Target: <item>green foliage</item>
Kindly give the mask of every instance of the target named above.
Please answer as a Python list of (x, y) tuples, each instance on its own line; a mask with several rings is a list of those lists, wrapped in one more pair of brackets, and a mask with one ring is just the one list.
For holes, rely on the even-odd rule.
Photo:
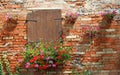
[(103, 18), (102, 23), (104, 25), (109, 25), (112, 21), (117, 12), (116, 11), (115, 9), (113, 12), (110, 12), (110, 11), (106, 13), (102, 13)]
[(7, 58), (7, 53), (8, 52), (4, 51), (2, 53), (2, 59), (3, 59), (2, 62), (0, 61), (0, 75), (5, 75), (3, 70), (3, 66), (2, 63), (3, 62), (4, 65), (7, 72), (7, 75), (20, 75), (19, 71), (18, 70), (18, 66), (16, 69), (16, 74), (13, 74), (11, 71), (9, 60)]
[(79, 72), (73, 69), (72, 71), (72, 75), (93, 75), (93, 72), (89, 70), (86, 70), (82, 72)]
[(3, 51), (2, 54), (3, 61), (5, 65), (7, 73), (9, 74), (7, 75), (13, 75), (11, 72), (11, 70), (9, 64), (9, 60), (7, 58), (7, 53)]
[(66, 62), (66, 61), (71, 59), (71, 47), (66, 47), (62, 45), (63, 44), (59, 42), (61, 41), (56, 41), (54, 42), (47, 42), (31, 43), (26, 45), (25, 49), (22, 54), (23, 54), (25, 61), (24, 61), (26, 69), (27, 68), (39, 68), (41, 71), (41, 69), (44, 70), (51, 67), (55, 67), (54, 68), (60, 64), (62, 64)]
[(93, 72), (89, 70), (85, 70), (87, 71), (83, 71), (80, 75), (93, 75)]
[(68, 24), (74, 24), (79, 15), (77, 12), (73, 13), (73, 12), (69, 13), (66, 13), (65, 18), (65, 23)]
[(4, 75), (3, 66), (1, 59), (0, 62), (0, 75)]

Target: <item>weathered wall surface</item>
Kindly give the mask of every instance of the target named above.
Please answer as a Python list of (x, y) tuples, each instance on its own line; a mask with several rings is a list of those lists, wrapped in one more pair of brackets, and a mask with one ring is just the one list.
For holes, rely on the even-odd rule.
[[(86, 15), (88, 16), (82, 16), (78, 18), (72, 29), (69, 30), (69, 35), (67, 34), (65, 41), (67, 42), (64, 42), (68, 45), (72, 45), (71, 44), (77, 48), (77, 51), (75, 53), (79, 56), (80, 54), (83, 58), (82, 60), (82, 64), (83, 64), (87, 66), (90, 66), (89, 69), (94, 70), (98, 69), (98, 65), (100, 67), (101, 71), (118, 70), (120, 69), (119, 67), (120, 65), (119, 61), (120, 63), (119, 53), (120, 53), (119, 49), (120, 49), (119, 43), (120, 39), (119, 40), (120, 34), (119, 36), (120, 29), (119, 31), (120, 25), (120, 24), (115, 22), (116, 21), (112, 21), (112, 23), (110, 25), (106, 26), (102, 26), (100, 23), (102, 19), (103, 18), (99, 15), (88, 15), (90, 16)], [(93, 26), (93, 25), (97, 26), (98, 25), (100, 26), (100, 30), (99, 31), (96, 35), (97, 36), (92, 39), (90, 37), (86, 36), (84, 36), (84, 32), (86, 31), (81, 28), (85, 25), (89, 25)], [(89, 41), (92, 41), (93, 42), (91, 45)], [(78, 65), (78, 68), (81, 68), (81, 66), (79, 67)], [(79, 60), (80, 62), (80, 59), (78, 56)], [(107, 74), (108, 73), (104, 74), (107, 75)]]
[[(64, 16), (66, 11), (78, 11), (80, 15), (79, 16), (76, 21), (75, 24), (73, 24), (71, 28), (70, 28), (63, 23), (63, 31), (65, 35), (64, 41), (64, 45), (70, 46), (74, 46), (77, 50), (76, 50), (73, 52), (75, 57), (79, 59), (77, 60), (84, 65), (89, 67), (86, 69), (94, 70), (98, 69), (98, 65), (102, 71), (106, 73), (103, 75), (110, 75), (108, 74), (114, 75), (116, 74), (108, 73), (112, 70), (120, 70), (120, 57), (118, 57), (120, 53), (120, 23), (118, 23), (114, 20), (113, 19), (112, 23), (107, 26), (102, 26), (100, 23), (102, 19), (101, 15), (99, 13), (100, 10), (101, 12), (104, 7), (104, 10), (110, 10), (117, 9), (119, 13), (120, 4), (115, 4), (115, 2), (102, 4), (104, 3), (100, 2), (101, 4), (98, 3), (98, 9), (95, 5), (96, 8), (92, 9), (88, 6), (91, 5), (89, 4), (94, 2), (93, 7), (96, 2), (95, 0), (90, 1), (90, 3), (89, 2), (89, 0), (83, 1), (85, 0), (67, 0), (59, 2), (55, 2), (51, 0), (47, 0), (46, 2), (43, 0), (39, 1), (39, 3), (29, 4), (33, 2), (32, 0), (25, 0), (31, 2), (25, 2), (24, 8), (25, 7), (37, 7), (44, 8), (49, 7), (53, 8), (55, 7), (59, 8), (59, 4), (61, 9), (62, 7), (62, 14), (64, 18)], [(26, 22), (26, 18), (28, 11), (24, 10), (21, 9), (23, 9), (21, 4), (10, 4), (9, 1), (5, 1), (5, 0), (0, 3), (1, 4), (0, 9), (2, 9), (2, 11), (0, 13), (0, 54), (2, 54), (2, 51), (7, 51), (8, 58), (10, 62), (10, 65), (13, 71), (16, 65), (17, 65), (18, 59), (19, 59), (23, 58), (19, 55), (19, 53), (27, 42), (27, 37), (26, 29), (27, 31)], [(7, 13), (12, 14), (18, 14), (18, 23), (16, 27), (13, 31), (7, 31), (2, 28), (4, 24), (5, 18), (5, 17)], [(81, 27), (85, 25), (89, 25), (94, 26), (92, 25), (99, 26), (100, 26), (100, 30), (96, 37), (92, 39), (90, 38), (84, 37), (84, 34), (85, 30), (81, 29), (83, 28)], [(68, 66), (65, 66), (65, 72), (66, 70), (71, 73), (71, 68), (68, 64)], [(81, 68), (80, 64), (79, 66), (77, 65), (78, 70), (81, 69)], [(90, 42), (91, 41), (94, 43), (90, 44)], [(85, 67), (83, 66), (81, 67), (83, 68)], [(86, 9), (83, 8), (85, 7)], [(112, 9), (110, 8), (113, 7)], [(37, 1), (39, 0), (35, 0)], [(102, 0), (98, 0), (100, 1)], [(88, 5), (87, 3), (88, 1)]]
[[(13, 72), (13, 68), (14, 70), (18, 62), (18, 59), (22, 59), (21, 55), (20, 57), (20, 52), (23, 48), (27, 41), (26, 40), (26, 34), (27, 36), (26, 31), (26, 24), (25, 26), (26, 14), (27, 16), (26, 12), (22, 11), (24, 12), (19, 11), (15, 12), (17, 11), (10, 11), (11, 10), (7, 11), (0, 12), (0, 19), (1, 17), (0, 22), (0, 28), (1, 26), (0, 31), (0, 56), (2, 56), (2, 53), (3, 51), (7, 53), (6, 56), (7, 54), (8, 59), (10, 62), (10, 66)], [(3, 27), (5, 24), (6, 19), (5, 17), (9, 11), (9, 15), (10, 14), (14, 14), (13, 15), (17, 14), (18, 15), (18, 19), (17, 21), (18, 23), (14, 29), (11, 30), (13, 31), (9, 31), (3, 28)], [(20, 12), (22, 13), (19, 13)]]

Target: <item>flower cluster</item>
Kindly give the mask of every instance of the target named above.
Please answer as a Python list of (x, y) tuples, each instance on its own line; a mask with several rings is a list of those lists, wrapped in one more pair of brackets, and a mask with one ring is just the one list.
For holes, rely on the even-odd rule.
[(25, 59), (24, 64), (25, 62), (25, 67), (28, 68), (36, 68), (40, 70), (45, 70), (49, 68), (54, 68), (58, 66), (60, 64), (62, 64), (68, 60), (70, 60), (71, 56), (70, 53), (71, 55), (71, 47), (64, 47), (61, 43), (57, 42), (52, 43), (54, 42), (46, 43), (41, 42), (39, 43), (35, 43), (26, 45), (26, 49), (24, 53), (23, 51), (23, 54)]
[(18, 16), (16, 15), (7, 14), (5, 17), (5, 20), (3, 28), (6, 30), (10, 31), (14, 29), (16, 27), (17, 23)]
[(74, 24), (78, 16), (78, 15), (77, 11), (76, 13), (66, 13), (65, 18), (65, 23), (68, 24)]
[(100, 29), (100, 27), (98, 26), (93, 26), (85, 25), (84, 27), (83, 25), (83, 30), (85, 30), (85, 34), (89, 37), (91, 37), (91, 38), (95, 36), (96, 34)]
[(105, 25), (110, 24), (114, 17), (117, 13), (117, 11), (115, 10), (111, 12), (110, 11), (106, 12), (101, 12), (101, 16), (103, 17), (102, 25), (103, 24)]
[(18, 17), (17, 15), (7, 14), (5, 17), (6, 22), (11, 22), (15, 24), (18, 22), (16, 22)]

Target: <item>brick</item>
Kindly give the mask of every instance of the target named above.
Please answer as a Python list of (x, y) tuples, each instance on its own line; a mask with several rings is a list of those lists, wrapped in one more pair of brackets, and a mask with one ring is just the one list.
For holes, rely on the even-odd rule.
[(79, 42), (83, 40), (82, 38), (74, 38), (76, 39), (72, 39), (72, 41), (79, 41)]
[(72, 39), (78, 37), (75, 35), (70, 35), (65, 37), (68, 39)]
[[(90, 13), (87, 12), (82, 14), (86, 14), (84, 15), (79, 16), (77, 20), (72, 29), (66, 28), (63, 29), (65, 34), (71, 34), (65, 37), (67, 37), (64, 41), (64, 45), (67, 46), (73, 46), (77, 47), (77, 52), (73, 52), (74, 56), (73, 57), (76, 55), (82, 55), (84, 59), (83, 58), (83, 63), (86, 65), (90, 65), (92, 69), (96, 69), (94, 68), (97, 67), (97, 63), (102, 62), (103, 62), (102, 66), (100, 63), (101, 69), (103, 69), (99, 75), (109, 75), (110, 73), (110, 71), (109, 70), (106, 74), (106, 70), (108, 70), (117, 69), (116, 66), (116, 64), (118, 68), (118, 64), (120, 60), (115, 56), (113, 55), (117, 55), (118, 51), (119, 53), (120, 46), (119, 48), (120, 42), (119, 44), (120, 40), (120, 24), (118, 24), (114, 21), (112, 21), (111, 25), (107, 26), (101, 26), (100, 35), (101, 36), (95, 37), (98, 39), (94, 39), (93, 38), (94, 42), (93, 44), (90, 44), (90, 39), (89, 39), (86, 37), (81, 36), (84, 35), (84, 31), (82, 29), (82, 25), (85, 25), (98, 26), (102, 18), (100, 14), (96, 14), (97, 12), (96, 10), (95, 15), (93, 12), (92, 16)], [(14, 31), (11, 31), (14, 33), (8, 32), (10, 33), (1, 33), (0, 31), (0, 36), (4, 37), (8, 37), (4, 35), (8, 35), (8, 34), (13, 37), (13, 39), (5, 40), (0, 40), (0, 45), (2, 46), (7, 42), (12, 42), (12, 45), (8, 47), (10, 48), (0, 47), (0, 54), (2, 50), (3, 51), (8, 50), (9, 59), (14, 54), (10, 53), (15, 51), (15, 52), (22, 49), (20, 48), (25, 46), (23, 45), (28, 42), (27, 41), (26, 38), (27, 40), (26, 28), (25, 23), (27, 18), (27, 14), (29, 11), (24, 10), (22, 11), (23, 12), (19, 11), (18, 18), (18, 22), (17, 26)], [(74, 0), (76, 1), (70, 2), (73, 0), (68, 0), (70, 1), (69, 4), (73, 7), (77, 8), (81, 5), (83, 7), (85, 2), (83, 0), (82, 2), (80, 1)], [(14, 65), (18, 58), (22, 58), (21, 56), (17, 55), (16, 55), (13, 60), (10, 61), (12, 65), (12, 68), (14, 68)], [(3, 10), (0, 13), (0, 17), (2, 21), (0, 21), (0, 26), (3, 24), (1, 24), (5, 19), (5, 14), (8, 12), (4, 13), (5, 11), (2, 13), (1, 13)], [(16, 5), (13, 5), (8, 3), (4, 3), (6, 8), (17, 8)], [(63, 74), (60, 75), (69, 75), (72, 73), (70, 72), (66, 72)], [(69, 66), (65, 66), (65, 70), (71, 70)], [(13, 11), (15, 14), (16, 10), (12, 10), (11, 14)], [(27, 73), (25, 71), (24, 75)], [(71, 36), (71, 35), (75, 35), (76, 36)], [(109, 5), (107, 6), (111, 6), (113, 5)], [(40, 75), (44, 75), (46, 74), (42, 74)], [(116, 6), (117, 8), (119, 7), (117, 6)], [(81, 41), (82, 38), (82, 43)], [(96, 75), (98, 75), (97, 73)], [(75, 6), (76, 5), (78, 6)], [(90, 15), (87, 15), (88, 14)], [(78, 57), (79, 59), (79, 56)], [(88, 64), (85, 64), (86, 63)]]
[(14, 36), (14, 39), (18, 39), (19, 40), (24, 38), (21, 36)]
[(81, 21), (86, 21), (93, 20), (91, 18), (81, 18)]
[(71, 71), (65, 71), (62, 73), (67, 73), (68, 74), (73, 72)]
[(3, 37), (4, 40), (9, 40), (13, 39), (13, 37)]
[(19, 8), (23, 7), (19, 4), (20, 5), (12, 5), (11, 8)]
[(27, 27), (24, 25), (17, 25), (16, 29), (17, 28), (20, 28), (23, 29)]
[(26, 43), (26, 41), (22, 42), (13, 42), (14, 45), (25, 45)]
[(85, 52), (73, 52), (73, 54), (85, 54)]
[(76, 6), (82, 6), (83, 4), (83, 2), (76, 2)]
[(27, 13), (26, 15), (24, 14), (25, 15), (20, 14), (18, 18), (18, 21), (23, 21), (25, 24), (25, 22), (27, 18)]
[(117, 35), (105, 35), (105, 37), (115, 38)]
[(105, 29), (105, 31), (109, 32), (113, 32), (117, 29)]

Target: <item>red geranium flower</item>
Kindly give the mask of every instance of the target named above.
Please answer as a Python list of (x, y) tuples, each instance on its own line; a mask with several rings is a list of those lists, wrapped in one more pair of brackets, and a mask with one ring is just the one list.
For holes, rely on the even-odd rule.
[(61, 59), (61, 56), (57, 56), (58, 59)]
[(60, 63), (56, 62), (56, 64), (55, 62), (56, 66)]
[(38, 67), (40, 71), (41, 70), (44, 68), (41, 66)]
[(43, 68), (43, 69), (47, 69), (48, 67), (48, 65), (44, 65)]
[(61, 52), (62, 54), (65, 53), (65, 50), (62, 50)]
[(31, 68), (34, 68), (35, 64), (33, 64), (32, 63)]
[(65, 37), (64, 33), (62, 36), (62, 39), (66, 38)]
[(34, 62), (33, 58), (32, 60), (31, 58), (30, 62)]
[(57, 44), (56, 40), (54, 43), (55, 44)]
[(40, 60), (43, 60), (44, 59), (44, 55), (40, 55)]
[(34, 56), (30, 61), (31, 62), (35, 62), (38, 58), (38, 56)]

